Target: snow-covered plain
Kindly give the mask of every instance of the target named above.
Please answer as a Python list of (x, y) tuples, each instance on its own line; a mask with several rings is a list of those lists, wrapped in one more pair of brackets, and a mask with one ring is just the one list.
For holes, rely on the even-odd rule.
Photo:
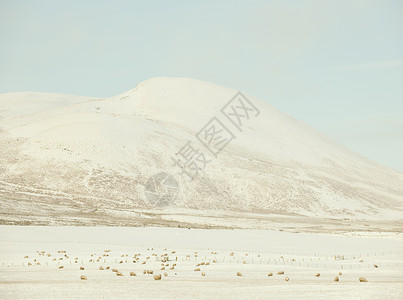
[[(401, 299), (403, 295), (403, 242), (401, 237), (389, 238), (292, 233), (263, 230), (226, 230), (146, 227), (142, 228), (82, 227), (0, 226), (0, 294), (2, 299), (72, 299), (79, 298), (94, 299), (98, 298), (165, 299), (293, 299), (297, 298), (306, 299)], [(163, 274), (161, 281), (154, 280), (153, 275), (143, 274), (143, 270), (153, 270), (154, 274)], [(167, 254), (168, 260), (163, 263), (165, 270), (161, 270), (163, 254)], [(117, 269), (124, 276), (116, 276), (112, 268)], [(359, 282), (359, 277), (364, 277), (369, 282)], [(88, 280), (81, 280), (80, 275), (85, 275)], [(137, 276), (129, 276), (130, 272), (135, 272)], [(284, 271), (284, 275), (276, 275), (280, 271)], [(336, 275), (341, 281), (334, 282)], [(237, 272), (241, 272), (243, 276), (237, 276)], [(319, 278), (314, 275), (320, 273)]]

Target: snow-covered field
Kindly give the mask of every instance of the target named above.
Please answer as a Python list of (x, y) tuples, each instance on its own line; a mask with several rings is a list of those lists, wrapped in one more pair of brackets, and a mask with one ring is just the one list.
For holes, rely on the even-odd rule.
[[(217, 299), (368, 299), (403, 299), (403, 241), (400, 234), (380, 237), (376, 234), (349, 236), (262, 230), (227, 230), (144, 227), (82, 227), (0, 226), (0, 294), (2, 299), (58, 299), (91, 298), (194, 299), (202, 298)], [(162, 274), (162, 280), (153, 280), (155, 274)], [(142, 274), (144, 270), (152, 270), (154, 274)], [(369, 282), (359, 282), (359, 277), (365, 277)], [(124, 276), (118, 276), (111, 269), (116, 269)], [(88, 280), (81, 280), (80, 275), (85, 275)], [(135, 272), (137, 276), (129, 276), (130, 272)], [(279, 271), (284, 271), (284, 275), (277, 275)], [(237, 272), (241, 272), (243, 276), (237, 276)], [(336, 275), (340, 281), (334, 282)]]

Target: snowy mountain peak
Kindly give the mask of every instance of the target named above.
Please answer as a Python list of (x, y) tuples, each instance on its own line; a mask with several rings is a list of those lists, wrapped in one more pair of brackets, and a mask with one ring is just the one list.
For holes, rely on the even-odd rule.
[[(268, 216), (276, 214), (342, 218), (388, 218), (401, 219), (403, 206), (403, 180), (401, 174), (368, 160), (338, 144), (315, 130), (273, 108), (266, 102), (236, 90), (192, 79), (180, 78), (154, 78), (138, 84), (134, 89), (114, 97), (104, 99), (41, 93), (17, 93), (0, 95), (0, 129), (1, 153), (0, 194), (7, 209), (2, 212), (4, 221), (21, 220), (40, 222), (72, 223), (78, 216), (90, 223), (105, 223), (127, 222), (131, 224), (187, 222), (201, 224), (215, 224), (218, 212), (238, 218), (241, 226), (255, 227), (250, 215)], [(170, 174), (178, 184), (179, 191), (168, 207), (158, 211), (146, 198), (145, 186), (154, 175), (162, 172)], [(190, 179), (186, 169), (176, 161), (184, 150), (193, 149), (201, 171)]]

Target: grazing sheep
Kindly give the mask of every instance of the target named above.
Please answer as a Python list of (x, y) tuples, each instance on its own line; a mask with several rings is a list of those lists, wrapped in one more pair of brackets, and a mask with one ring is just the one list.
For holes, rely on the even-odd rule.
[(81, 265), (80, 270), (84, 270), (84, 266), (83, 268)]
[(196, 269), (193, 270), (195, 271), (200, 271), (200, 268), (196, 268)]
[(87, 277), (85, 275), (81, 275), (80, 278), (82, 280), (87, 280)]
[(164, 272), (164, 276), (168, 276), (168, 273), (166, 272)]
[(118, 270), (116, 269), (112, 269), (112, 272), (118, 272)]
[(63, 269), (65, 267), (63, 266), (59, 266), (58, 269)]
[(116, 272), (116, 275), (118, 276), (122, 276), (124, 275), (120, 272)]
[(28, 266), (32, 266), (32, 263), (28, 262)]
[(28, 256), (24, 256), (24, 258), (28, 258)]
[(342, 272), (337, 273), (340, 275), (342, 275)]
[(206, 275), (205, 272), (202, 272), (201, 275), (204, 276)]
[(161, 267), (160, 271), (161, 270), (165, 270), (165, 267)]
[(111, 268), (108, 266), (104, 269), (108, 269), (107, 270)]
[(136, 276), (136, 273), (134, 272), (130, 272), (130, 276)]
[(315, 276), (316, 277), (320, 277), (320, 273), (316, 273)]
[(339, 277), (336, 276), (334, 279), (334, 282), (339, 282)]
[(157, 274), (153, 276), (154, 280), (161, 280), (161, 276), (159, 273), (157, 276)]
[(288, 277), (287, 277), (285, 277), (285, 281), (287, 281), (288, 283), (289, 279)]
[(142, 264), (146, 264), (146, 261), (143, 261)]
[(240, 277), (244, 275), (240, 272), (237, 272), (237, 276), (241, 276)]
[(99, 270), (103, 270), (105, 269), (101, 266), (100, 265)]
[(378, 265), (374, 264), (374, 268), (378, 268)]
[(173, 270), (174, 270), (175, 267), (173, 266), (168, 269)]
[(268, 275), (268, 277), (274, 276), (272, 275), (274, 274), (270, 272)]
[(359, 277), (359, 282), (369, 282), (363, 277)]
[(147, 274), (153, 274), (153, 270), (147, 270)]
[(201, 262), (200, 265), (205, 265), (205, 262)]
[(143, 274), (146, 274), (147, 272), (147, 270), (145, 270), (144, 269)]
[(284, 271), (280, 271), (276, 273), (278, 274), (276, 275), (284, 275)]
[(205, 265), (210, 265), (210, 263), (208, 262), (206, 262)]

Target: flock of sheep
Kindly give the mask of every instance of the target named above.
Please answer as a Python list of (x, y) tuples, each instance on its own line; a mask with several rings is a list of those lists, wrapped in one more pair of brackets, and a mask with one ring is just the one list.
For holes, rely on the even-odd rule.
[[(120, 254), (113, 264), (133, 263), (137, 265), (153, 265), (153, 269), (148, 268), (143, 270), (143, 275), (150, 275), (155, 280), (160, 280), (164, 277), (168, 277), (168, 271), (176, 275), (176, 270), (177, 264), (181, 261), (190, 262), (192, 257), (195, 261), (198, 256), (198, 251), (191, 254), (187, 254), (181, 257), (176, 254), (176, 251), (168, 251), (165, 248), (162, 254), (157, 254), (152, 247), (146, 250), (153, 252), (150, 255), (146, 254), (136, 253), (132, 256), (125, 254)], [(81, 271), (85, 271), (83, 260), (78, 257), (72, 257), (64, 250), (59, 250), (55, 256), (48, 252), (44, 251), (37, 251), (36, 255), (42, 256), (46, 257), (52, 261), (57, 262), (57, 267), (60, 271), (64, 269), (63, 262), (73, 264), (79, 265), (81, 259), (81, 266), (76, 268)], [(201, 261), (194, 265), (194, 272), (198, 272), (202, 277), (206, 276), (209, 266), (217, 263), (217, 258), (208, 259), (208, 261), (205, 256)], [(111, 250), (105, 250), (101, 255), (92, 254), (88, 261), (90, 263), (94, 263), (107, 264), (106, 261), (110, 261)], [(111, 271), (117, 276), (124, 276), (124, 271), (121, 271), (117, 268), (113, 268), (109, 265), (102, 265), (98, 267), (98, 271)], [(37, 258), (25, 256), (26, 260), (33, 259), (27, 262), (28, 267), (41, 264)], [(290, 281), (290, 277), (285, 275), (285, 271), (277, 271), (276, 276), (283, 276), (286, 282)], [(343, 272), (338, 272), (334, 278), (333, 282), (339, 282)], [(88, 280), (87, 275), (81, 274), (80, 277), (81, 280)], [(369, 282), (363, 277), (359, 277), (358, 282)], [(233, 276), (243, 277), (243, 272), (237, 272)], [(131, 271), (127, 273), (130, 276), (137, 276), (137, 273)], [(320, 272), (312, 275), (314, 277), (321, 277)], [(271, 272), (266, 275), (271, 277), (275, 275)], [(228, 255), (233, 258), (234, 252), (232, 252)], [(209, 252), (213, 255), (217, 255), (217, 252)], [(246, 259), (241, 262), (247, 264)], [(156, 263), (161, 266), (155, 267)], [(379, 267), (375, 264), (375, 268)]]

